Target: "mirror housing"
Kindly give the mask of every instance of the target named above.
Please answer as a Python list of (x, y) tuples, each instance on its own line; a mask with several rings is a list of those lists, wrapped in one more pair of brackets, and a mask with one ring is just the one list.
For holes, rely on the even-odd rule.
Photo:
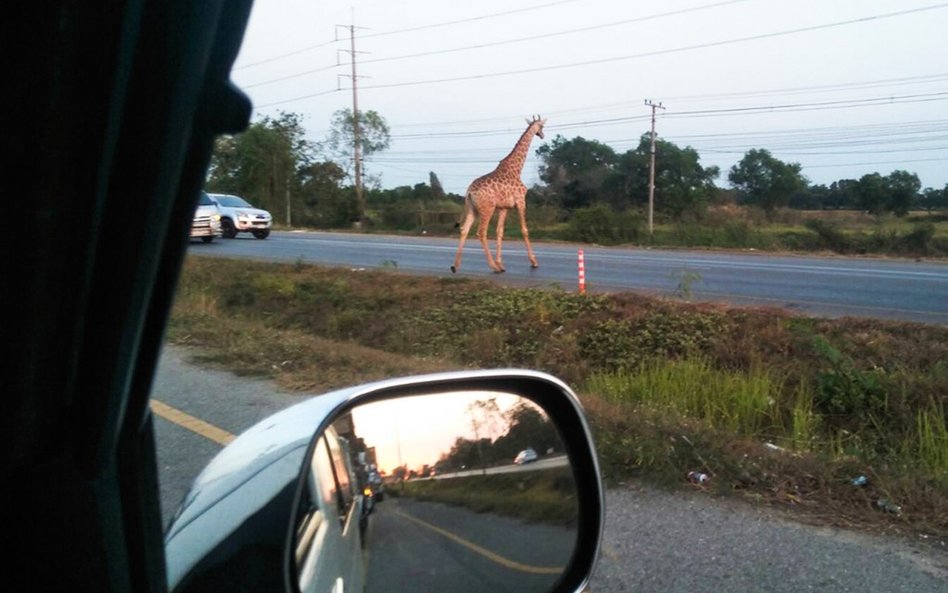
[(558, 430), (573, 471), (578, 508), (576, 546), (567, 566), (552, 591), (583, 591), (596, 563), (603, 524), (603, 494), (598, 463), (590, 432), (577, 397), (565, 384), (548, 374), (522, 370), (493, 370), (444, 373), (388, 380), (344, 389), (312, 398), (276, 414), (253, 426), (220, 452), (197, 478), (167, 531), (165, 537), (169, 590), (176, 591), (220, 590), (230, 585), (243, 589), (298, 591), (295, 575), (297, 517), (303, 483), (309, 472), (308, 460), (317, 441), (335, 420), (359, 405), (402, 397), (476, 391), (503, 392), (526, 398), (542, 408)]

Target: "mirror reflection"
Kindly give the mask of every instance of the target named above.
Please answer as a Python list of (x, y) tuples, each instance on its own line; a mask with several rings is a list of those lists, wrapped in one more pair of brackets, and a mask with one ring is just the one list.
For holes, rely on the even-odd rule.
[(543, 410), (531, 401), (509, 393), (465, 392), (400, 398), (357, 406), (320, 435), (314, 449), (296, 523), (295, 560), (300, 591), (392, 591), (549, 591), (566, 568), (575, 546), (578, 510), (572, 471), (556, 427)]

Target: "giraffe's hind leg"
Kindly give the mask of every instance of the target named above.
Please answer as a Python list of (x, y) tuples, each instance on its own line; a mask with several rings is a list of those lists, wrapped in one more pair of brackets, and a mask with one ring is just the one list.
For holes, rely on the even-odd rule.
[(453, 265), (450, 268), (452, 273), (456, 273), (460, 266), (464, 244), (475, 219), (475, 215), (472, 209), (466, 212), (464, 221), (461, 225), (459, 245), (456, 254)]
[(507, 214), (507, 209), (500, 209), (498, 213), (498, 218), (495, 231), (496, 237), (496, 262), (498, 269), (494, 271), (505, 272), (506, 270), (502, 258), (502, 244), (504, 231), (505, 221)]
[(479, 215), (480, 218), (478, 230), (478, 237), (484, 250), (488, 265), (496, 273), (500, 273), (504, 271), (498, 267), (490, 250), (487, 239), (487, 235), (490, 219), (492, 218), (495, 208), (492, 204), (480, 210)]
[(521, 202), (517, 206), (523, 240), (524, 240), (529, 260), (532, 268), (538, 268), (539, 266), (538, 262), (534, 254), (529, 238), (529, 233), (526, 222), (525, 209), (525, 203)]

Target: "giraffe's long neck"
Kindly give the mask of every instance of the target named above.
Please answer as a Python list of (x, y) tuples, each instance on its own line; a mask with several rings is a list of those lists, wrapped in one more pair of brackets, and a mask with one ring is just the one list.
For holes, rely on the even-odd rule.
[(498, 164), (497, 171), (510, 172), (519, 177), (523, 168), (528, 151), (534, 135), (535, 135), (532, 124), (522, 135), (510, 153)]

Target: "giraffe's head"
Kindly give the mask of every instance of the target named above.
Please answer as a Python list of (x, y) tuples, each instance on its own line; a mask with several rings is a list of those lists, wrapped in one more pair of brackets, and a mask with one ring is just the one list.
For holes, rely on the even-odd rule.
[(544, 139), (543, 128), (547, 120), (545, 119), (541, 119), (539, 115), (535, 115), (532, 119), (526, 119), (527, 124), (528, 122), (529, 128), (527, 129), (532, 129), (537, 136), (541, 139)]

